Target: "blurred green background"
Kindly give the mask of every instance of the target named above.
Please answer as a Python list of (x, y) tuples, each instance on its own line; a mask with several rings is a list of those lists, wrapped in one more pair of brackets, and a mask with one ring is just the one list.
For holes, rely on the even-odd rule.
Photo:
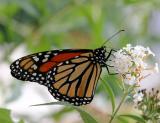
[[(116, 49), (121, 48), (127, 44), (130, 43), (134, 45), (138, 45), (149, 46), (157, 55), (157, 60), (159, 60), (160, 54), (160, 0), (0, 0), (0, 74), (0, 107), (10, 108), (13, 112), (13, 116), (15, 120), (22, 118), (25, 123), (65, 123), (81, 123), (82, 121), (78, 113), (74, 112), (69, 108), (65, 107), (57, 107), (33, 108), (27, 107), (32, 104), (53, 101), (53, 99), (48, 93), (46, 88), (36, 84), (30, 83), (28, 85), (11, 77), (9, 67), (10, 63), (26, 54), (48, 50), (73, 48), (94, 49), (101, 46), (104, 41), (119, 30), (123, 29), (126, 31), (111, 39), (112, 46), (108, 46)], [(101, 123), (106, 122), (107, 115), (111, 110), (111, 105), (109, 102), (108, 96), (105, 92), (100, 82), (96, 91), (96, 97), (88, 108), (88, 109)], [(118, 80), (113, 76), (107, 76), (107, 72), (105, 70), (102, 76), (103, 76), (104, 80), (108, 82), (113, 89), (116, 96), (118, 97), (121, 91), (118, 86)], [(34, 102), (31, 97), (32, 92), (35, 93)], [(126, 112), (134, 111), (128, 107), (128, 105), (124, 105), (129, 109)], [(27, 110), (23, 109), (24, 103)], [(28, 96), (24, 96), (27, 92)], [(24, 102), (23, 98), (27, 98)], [(124, 119), (120, 121), (123, 123)], [(30, 99), (29, 103), (26, 102)], [(158, 79), (155, 81), (159, 81), (159, 77)], [(132, 122), (126, 120), (126, 122)], [(66, 113), (71, 112), (73, 113)]]

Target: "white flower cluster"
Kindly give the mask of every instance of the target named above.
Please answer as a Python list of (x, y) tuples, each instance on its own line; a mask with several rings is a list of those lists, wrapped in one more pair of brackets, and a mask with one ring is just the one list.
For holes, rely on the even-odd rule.
[[(111, 64), (113, 64), (114, 68), (113, 68), (116, 73), (119, 73), (119, 76), (120, 74), (125, 84), (132, 85), (136, 84), (138, 85), (140, 81), (152, 73), (153, 73), (153, 70), (157, 70), (158, 72), (158, 66), (159, 65), (155, 64), (155, 67), (151, 69), (145, 60), (145, 58), (146, 58), (151, 55), (154, 56), (156, 55), (149, 49), (149, 47), (146, 48), (142, 46), (138, 45), (134, 47), (129, 44), (127, 46), (114, 53), (114, 57)], [(146, 72), (144, 71), (150, 71), (146, 73), (148, 74), (143, 74)]]
[(134, 94), (133, 96), (134, 100), (133, 98), (134, 103), (137, 103), (143, 100), (144, 94), (141, 92)]

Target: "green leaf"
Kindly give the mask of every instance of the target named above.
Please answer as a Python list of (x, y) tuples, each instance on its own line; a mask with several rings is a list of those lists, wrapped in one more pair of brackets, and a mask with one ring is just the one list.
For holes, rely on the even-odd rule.
[(75, 110), (79, 111), (80, 114), (84, 122), (85, 123), (98, 123), (89, 113), (79, 108), (78, 108)]
[(54, 113), (53, 116), (54, 120), (59, 121), (62, 117), (64, 115), (67, 113), (71, 112), (75, 109), (73, 109), (69, 107), (65, 106), (64, 108), (59, 111)]
[(17, 1), (16, 3), (22, 7), (26, 12), (34, 17), (38, 17), (39, 15), (38, 10), (37, 12), (36, 7), (32, 6), (34, 5), (27, 1)]
[(123, 123), (129, 123), (129, 121), (124, 117), (118, 117), (115, 119), (119, 121), (116, 122), (120, 123), (118, 122)]
[(18, 123), (23, 123), (25, 122), (21, 119)]
[(13, 123), (13, 122), (10, 116), (11, 111), (7, 109), (1, 108), (0, 109), (0, 123)]
[(115, 108), (115, 97), (113, 92), (108, 83), (101, 79), (102, 80), (102, 84), (105, 90), (108, 94), (110, 97), (112, 105), (112, 112), (114, 112)]
[(136, 115), (130, 114), (126, 114), (128, 115), (120, 115), (117, 117), (127, 117), (140, 122), (141, 123), (146, 123), (146, 121), (141, 117)]
[(51, 103), (47, 103), (32, 105), (33, 106), (41, 106), (54, 105), (62, 105), (67, 106), (71, 108), (75, 109), (80, 113), (82, 120), (83, 118), (84, 123), (98, 123), (89, 113), (80, 108), (76, 106), (74, 106), (68, 103), (64, 102), (49, 102)]

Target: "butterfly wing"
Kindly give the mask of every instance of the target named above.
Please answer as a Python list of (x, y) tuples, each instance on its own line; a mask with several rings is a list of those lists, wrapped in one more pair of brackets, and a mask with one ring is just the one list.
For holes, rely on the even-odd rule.
[(21, 58), (12, 63), (10, 66), (12, 76), (13, 76), (18, 79), (21, 80), (25, 81), (38, 82), (38, 83), (43, 85), (47, 85), (49, 83), (46, 83), (46, 73), (50, 70), (54, 68), (57, 64), (63, 61), (65, 61), (78, 55), (82, 53), (87, 52), (87, 50), (71, 50), (67, 49), (65, 50), (55, 50), (42, 52), (29, 55)]
[(48, 89), (51, 94), (54, 97), (58, 100), (62, 101), (66, 101), (71, 103), (77, 106), (82, 105), (84, 105), (89, 103), (92, 101), (97, 82), (101, 73), (102, 68), (101, 67), (99, 63), (95, 63), (94, 65), (90, 59), (93, 55), (93, 53), (92, 52), (88, 53), (90, 52), (86, 53), (83, 53), (76, 57), (70, 59), (66, 61), (60, 63), (53, 69), (48, 72), (46, 80), (49, 84), (48, 85)]
[(58, 50), (54, 50), (52, 51), (47, 51), (45, 52), (37, 53), (23, 57), (19, 59), (12, 63), (10, 67), (11, 69), (11, 74), (16, 78), (22, 80), (36, 82), (43, 85), (47, 86), (49, 91), (52, 95), (54, 97), (58, 100), (63, 101), (67, 101), (75, 105), (82, 105), (90, 103), (92, 100), (94, 95), (94, 91), (102, 69), (99, 63), (98, 62), (94, 62), (91, 60), (94, 56), (93, 55), (93, 51), (91, 50), (64, 50), (60, 51)]

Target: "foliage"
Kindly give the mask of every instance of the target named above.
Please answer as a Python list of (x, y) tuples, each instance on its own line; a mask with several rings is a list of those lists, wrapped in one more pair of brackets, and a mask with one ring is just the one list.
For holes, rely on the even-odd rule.
[(95, 117), (92, 117), (89, 113), (84, 110), (80, 108), (67, 103), (61, 102), (50, 102), (52, 103), (47, 103), (41, 104), (31, 105), (34, 106), (41, 106), (54, 105), (64, 105), (68, 107), (71, 107), (72, 109), (76, 109), (80, 114), (84, 122), (85, 123), (92, 123), (90, 122), (95, 123), (99, 123), (93, 118)]
[[(0, 122), (3, 123), (14, 123), (10, 115), (11, 113), (11, 111), (7, 109), (1, 108), (0, 109)], [(17, 123), (24, 123), (23, 120), (21, 120)]]
[(1, 108), (0, 111), (0, 115), (1, 113), (0, 118), (0, 122), (9, 123), (13, 123), (13, 122), (10, 116), (10, 110), (5, 109)]

